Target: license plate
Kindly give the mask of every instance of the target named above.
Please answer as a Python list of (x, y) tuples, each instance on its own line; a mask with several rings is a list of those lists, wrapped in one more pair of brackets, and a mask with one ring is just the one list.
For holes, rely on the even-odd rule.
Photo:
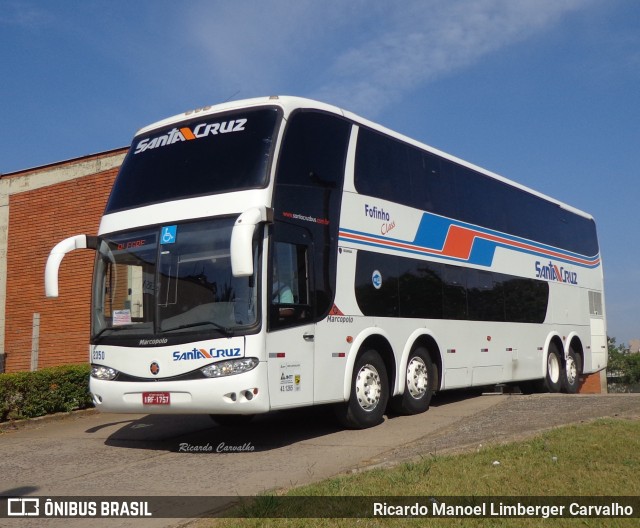
[(170, 392), (145, 392), (142, 396), (144, 405), (170, 405)]

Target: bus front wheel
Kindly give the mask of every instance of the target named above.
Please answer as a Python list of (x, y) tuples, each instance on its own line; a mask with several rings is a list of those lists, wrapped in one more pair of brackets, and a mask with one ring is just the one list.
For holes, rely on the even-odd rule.
[(336, 407), (336, 415), (339, 421), (345, 426), (352, 429), (363, 429), (380, 424), (384, 419), (384, 414), (389, 396), (389, 391), (387, 373), (385, 365), (377, 351), (370, 349), (359, 356), (356, 360), (352, 378), (350, 396), (347, 402)]
[(407, 415), (418, 414), (426, 411), (429, 407), (434, 391), (436, 375), (435, 368), (427, 350), (423, 347), (419, 347), (412, 351), (407, 362), (406, 376), (406, 380), (403, 394), (393, 398), (391, 402), (391, 409), (396, 413), (402, 415)]

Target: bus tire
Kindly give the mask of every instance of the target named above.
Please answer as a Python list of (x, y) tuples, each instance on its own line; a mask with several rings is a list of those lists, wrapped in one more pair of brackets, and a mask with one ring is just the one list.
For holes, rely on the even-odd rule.
[(389, 390), (387, 372), (384, 362), (376, 350), (370, 349), (359, 355), (355, 363), (352, 378), (350, 396), (348, 401), (335, 407), (337, 419), (346, 427), (352, 429), (362, 429), (375, 426), (383, 422), (384, 414), (389, 398)]
[(580, 383), (582, 371), (581, 357), (575, 353), (572, 348), (569, 350), (562, 376), (562, 391), (571, 394), (577, 393)]
[(254, 415), (250, 414), (249, 415), (231, 414), (211, 414), (209, 417), (219, 425), (225, 427), (233, 427), (242, 426), (249, 423), (253, 419)]
[(390, 407), (394, 413), (402, 415), (410, 415), (422, 413), (428, 410), (434, 391), (436, 374), (435, 373), (435, 368), (427, 350), (421, 346), (412, 351), (408, 359), (407, 365), (405, 386), (403, 394), (392, 398)]
[(545, 387), (549, 392), (556, 393), (560, 392), (562, 387), (563, 368), (561, 356), (555, 343), (551, 343), (548, 352), (546, 373), (545, 378)]

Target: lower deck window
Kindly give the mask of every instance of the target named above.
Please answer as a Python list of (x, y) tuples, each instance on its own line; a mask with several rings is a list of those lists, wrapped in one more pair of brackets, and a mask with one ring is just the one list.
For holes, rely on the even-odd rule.
[(364, 251), (359, 251), (356, 268), (356, 298), (363, 315), (375, 316), (533, 323), (543, 323), (546, 317), (549, 298), (549, 287), (546, 281), (525, 278), (468, 268)]

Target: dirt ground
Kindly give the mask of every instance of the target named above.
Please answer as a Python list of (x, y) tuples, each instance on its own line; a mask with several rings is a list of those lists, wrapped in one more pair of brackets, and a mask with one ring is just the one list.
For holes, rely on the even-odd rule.
[(386, 452), (380, 457), (367, 461), (357, 469), (392, 466), (402, 462), (430, 455), (452, 454), (474, 450), (480, 445), (500, 444), (532, 437), (546, 430), (566, 425), (586, 422), (605, 417), (612, 417), (636, 420), (640, 419), (640, 394), (615, 394), (581, 395), (547, 394), (519, 395), (494, 396), (503, 399), (498, 404), (469, 418), (464, 418), (450, 426), (410, 444), (403, 445)]

